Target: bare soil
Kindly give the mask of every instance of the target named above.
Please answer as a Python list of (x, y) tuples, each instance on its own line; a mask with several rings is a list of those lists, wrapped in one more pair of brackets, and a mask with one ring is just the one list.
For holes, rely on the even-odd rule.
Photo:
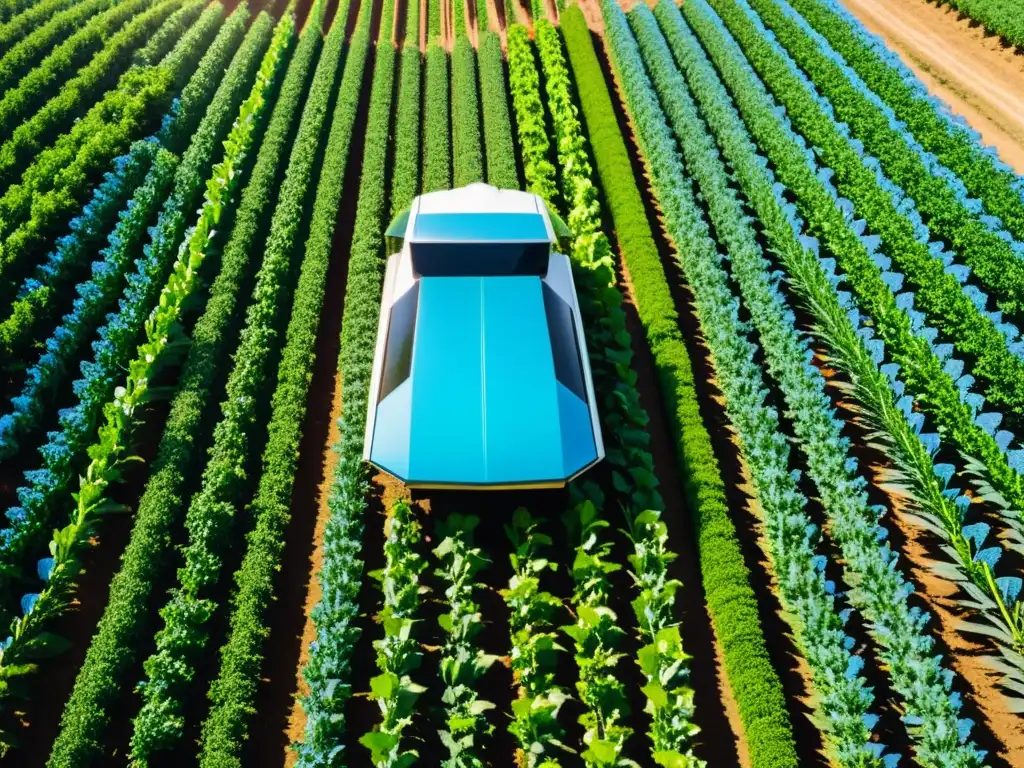
[(1003, 44), (999, 38), (985, 33), (984, 29), (947, 6), (939, 7), (925, 0), (843, 0), (847, 8), (859, 18), (870, 31), (882, 37), (890, 49), (896, 52), (927, 86), (932, 93), (944, 101), (982, 135), (984, 142), (997, 148), (1002, 159), (1020, 173), (1024, 173), (1024, 56)]

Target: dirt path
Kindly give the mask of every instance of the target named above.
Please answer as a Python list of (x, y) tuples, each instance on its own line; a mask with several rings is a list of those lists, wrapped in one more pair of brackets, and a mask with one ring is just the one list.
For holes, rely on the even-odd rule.
[(957, 12), (920, 0), (842, 0), (847, 8), (857, 16), (871, 32), (881, 36), (930, 89), (981, 134), (985, 143), (997, 147), (1002, 159), (1020, 173), (1024, 173), (1024, 57), (1003, 46), (998, 37), (986, 36), (982, 28), (972, 25), (969, 20), (959, 20)]

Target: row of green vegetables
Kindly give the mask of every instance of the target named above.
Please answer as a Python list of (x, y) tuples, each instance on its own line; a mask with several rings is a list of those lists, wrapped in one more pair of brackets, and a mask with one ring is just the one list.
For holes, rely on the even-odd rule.
[(818, 533), (805, 512), (806, 501), (797, 484), (798, 474), (789, 470), (789, 446), (776, 410), (768, 405), (763, 371), (757, 361), (757, 349), (747, 336), (750, 327), (739, 319), (739, 301), (734, 297), (721, 266), (711, 230), (698, 207), (685, 169), (696, 172), (679, 154), (625, 16), (617, 4), (605, 1), (602, 5), (612, 62), (622, 86), (625, 102), (637, 128), (637, 139), (684, 276), (692, 288), (697, 314), (725, 400), (725, 408), (750, 471), (763, 514), (768, 550), (784, 607), (797, 617), (793, 631), (797, 644), (809, 667), (823, 710), (828, 712), (833, 728), (830, 734), (831, 753), (843, 765), (882, 765), (885, 745), (873, 740), (873, 697), (860, 673), (861, 658), (855, 656), (843, 628), (847, 614), (840, 612), (834, 584), (825, 577), (826, 557), (819, 554)]
[[(1000, 315), (984, 312), (985, 296), (971, 285), (961, 288), (963, 275), (940, 246), (928, 245), (927, 228), (920, 224), (909, 197), (900, 199), (897, 188), (869, 181), (873, 172), (881, 180), (879, 165), (859, 158), (845, 128), (834, 123), (828, 103), (814, 97), (807, 84), (745, 3), (715, 3), (764, 81), (786, 107), (788, 116), (811, 144), (822, 148), (822, 181), (829, 182), (835, 168), (838, 192), (848, 195), (853, 202), (840, 200), (845, 216), (865, 215), (864, 225), (879, 234), (863, 239), (869, 247), (872, 266), (864, 265), (867, 278), (880, 285), (877, 298), (899, 311), (890, 313), (912, 332), (912, 339), (882, 324), (884, 313), (870, 308), (880, 323), (879, 334), (898, 356), (908, 341), (919, 349), (915, 362), (929, 368), (929, 376), (920, 376), (905, 362), (902, 375), (910, 389), (943, 430), (952, 434), (956, 448), (981, 462), (992, 484), (1015, 503), (1021, 498), (1024, 452), (1009, 449), (1014, 433), (998, 429), (1005, 416), (1012, 428), (1018, 420), (1020, 389), (1015, 382), (1024, 372), (1024, 363), (1008, 345), (1002, 331), (1013, 327), (1000, 322)], [(939, 331), (954, 343), (937, 344)], [(900, 293), (905, 277), (914, 290)], [(969, 370), (953, 351), (973, 362)], [(987, 399), (998, 411), (982, 412)], [(936, 328), (926, 327), (925, 320), (933, 322)]]
[(107, 721), (104, 710), (122, 694), (126, 678), (136, 661), (141, 639), (152, 629), (146, 625), (147, 607), (155, 597), (154, 584), (169, 562), (171, 533), (182, 523), (187, 507), (186, 491), (197, 469), (196, 454), (208, 445), (213, 426), (206, 415), (224, 391), (224, 360), (230, 356), (238, 339), (237, 327), (248, 302), (241, 292), (258, 265), (255, 255), (266, 234), (299, 117), (322, 42), (318, 15), (314, 13), (292, 55), (247, 184), (243, 191), (223, 255), (220, 273), (212, 283), (204, 312), (192, 329), (192, 342), (169, 413), (152, 472), (136, 512), (133, 530), (120, 569), (111, 583), (109, 603), (80, 670), (49, 763), (54, 766), (83, 766), (98, 760)]
[(110, 0), (87, 0), (57, 12), (16, 44), (3, 47), (4, 52), (0, 59), (0, 94), (4, 94), (37, 66), (44, 57), (49, 58), (56, 47), (68, 39), (75, 39), (76, 44), (64, 49), (71, 54), (70, 68), (77, 68), (96, 51), (96, 42), (86, 42), (87, 38), (77, 34), (82, 28), (92, 26), (93, 17), (104, 12), (112, 6)]
[[(640, 687), (651, 724), (648, 732), (651, 758), (659, 765), (702, 765), (690, 750), (690, 741), (698, 729), (692, 724), (693, 693), (689, 686), (688, 656), (683, 652), (674, 595), (682, 585), (668, 576), (668, 566), (676, 556), (667, 545), (667, 529), (660, 515), (664, 507), (657, 485), (646, 426), (650, 420), (640, 402), (621, 294), (617, 291), (610, 245), (602, 231), (601, 212), (588, 146), (576, 106), (576, 98), (559, 31), (542, 18), (534, 22), (547, 106), (554, 128), (553, 145), (559, 171), (560, 189), (573, 239), (571, 256), (578, 283), (596, 391), (601, 400), (613, 499), (591, 481), (571, 487), (574, 506), (566, 516), (571, 540), (576, 551), (572, 569), (576, 623), (564, 630), (571, 636), (580, 675), (576, 690), (587, 709), (580, 721), (586, 730), (584, 760), (593, 765), (630, 764), (623, 754), (631, 731), (621, 719), (628, 713), (627, 688), (615, 671), (624, 634), (610, 605), (609, 576), (620, 568), (612, 560), (612, 542), (606, 533), (612, 524), (602, 511), (615, 501), (622, 507), (633, 552), (628, 558), (630, 575), (637, 591), (632, 602), (641, 647), (635, 660), (641, 674)], [(535, 89), (536, 74), (511, 85)], [(529, 69), (525, 64), (516, 68), (523, 73)]]
[[(85, 453), (105, 404), (112, 399), (114, 387), (133, 351), (135, 341), (169, 273), (189, 217), (200, 198), (220, 140), (226, 135), (242, 101), (247, 78), (255, 71), (267, 35), (256, 34), (233, 56), (227, 46), (212, 46), (203, 61), (214, 65), (231, 60), (232, 77), (223, 79), (225, 84), (219, 87), (220, 78), (205, 79), (197, 104), (202, 118), (192, 143), (175, 170), (174, 180), (141, 257), (135, 261), (135, 271), (126, 278), (117, 313), (109, 316), (93, 344), (94, 358), (82, 364), (83, 378), (73, 385), (77, 403), (59, 414), (60, 431), (53, 432), (41, 450), (44, 468), (26, 473), (28, 484), (18, 491), (21, 506), (7, 510), (12, 526), (5, 531), (4, 561), (13, 566), (20, 565), (28, 554), (44, 543), (38, 539), (52, 528), (58, 506), (80, 468), (76, 459)], [(236, 32), (225, 26), (224, 39), (240, 41), (246, 27), (244, 14)], [(198, 68), (196, 77), (210, 74), (205, 67)]]
[[(177, 581), (160, 614), (165, 625), (157, 632), (155, 652), (144, 662), (145, 678), (140, 685), (144, 703), (135, 721), (131, 756), (140, 765), (151, 759), (156, 751), (175, 747), (181, 737), (188, 704), (189, 683), (194, 680), (196, 664), (210, 640), (209, 623), (217, 613), (217, 587), (224, 578), (223, 560), (234, 538), (237, 509), (244, 509), (251, 500), (251, 478), (259, 466), (259, 457), (266, 440), (263, 433), (269, 397), (276, 384), (275, 370), (284, 344), (283, 331), (295, 287), (292, 259), (295, 235), (310, 186), (315, 157), (342, 46), (336, 26), (325, 44), (316, 69), (274, 209), (263, 256), (244, 321), (199, 488), (190, 500), (184, 522), (187, 537)], [(302, 68), (304, 58), (316, 53), (322, 4), (305, 32), (303, 50), (295, 55), (295, 65)]]
[[(138, 407), (152, 398), (149, 381), (165, 359), (167, 348), (178, 340), (182, 309), (200, 281), (200, 269), (211, 248), (213, 235), (224, 211), (231, 207), (231, 192), (256, 130), (256, 123), (281, 55), (282, 39), (278, 38), (261, 68), (260, 59), (271, 42), (272, 22), (265, 14), (258, 19), (237, 52), (198, 129), (195, 138), (178, 169), (175, 187), (163, 211), (173, 220), (153, 230), (176, 240), (163, 249), (167, 254), (165, 272), (155, 271), (150, 282), (146, 305), (139, 310), (149, 311), (142, 328), (145, 341), (133, 350), (134, 334), (120, 338), (120, 356), (114, 361), (117, 371), (128, 370), (127, 378), (99, 406), (99, 430), (84, 419), (79, 422), (84, 451), (90, 460), (81, 475), (77, 494), (55, 488), (50, 499), (52, 518), (60, 520), (60, 508), (69, 509), (70, 523), (56, 530), (48, 547), (50, 556), (39, 560), (35, 569), (42, 588), (21, 598), (21, 616), (13, 621), (0, 663), (9, 679), (34, 671), (29, 661), (62, 649), (64, 643), (44, 629), (47, 623), (67, 608), (74, 593), (74, 582), (82, 567), (81, 556), (90, 547), (101, 516), (119, 507), (108, 496), (109, 486), (121, 480), (124, 465), (132, 459), (127, 454)], [(220, 163), (212, 165), (219, 139), (225, 139), (226, 150)], [(77, 464), (82, 453), (65, 444), (67, 462)], [(198, 202), (197, 222), (186, 231), (185, 218)], [(245, 100), (245, 88), (258, 75), (250, 96)], [(24, 548), (34, 543), (23, 539)], [(282, 33), (291, 33), (287, 23)]]
[[(213, 705), (203, 725), (199, 764), (206, 766), (240, 765), (262, 666), (265, 614), (273, 597), (274, 577), (280, 562), (291, 499), (335, 223), (368, 48), (369, 6), (364, 7), (351, 46), (345, 46), (345, 13), (342, 9), (320, 56), (280, 190), (273, 182), (281, 162), (274, 159), (290, 144), (290, 126), (306, 91), (309, 71), (319, 52), (324, 5), (318, 2), (287, 74), (268, 132), (269, 147), (253, 173), (260, 185), (243, 199), (243, 210), (226, 251), (235, 270), (260, 230), (259, 215), (277, 197), (267, 239), (267, 247), (228, 383), (223, 416), (215, 428), (210, 464), (184, 518), (189, 535), (185, 567), (178, 573), (183, 582), (162, 614), (167, 626), (158, 636), (158, 650), (145, 665), (144, 706), (136, 721), (132, 745), (132, 764), (147, 765), (158, 750), (174, 746), (182, 735), (184, 709), (172, 694), (190, 695), (179, 666), (209, 643), (203, 625), (219, 607), (209, 593), (219, 578), (216, 545), (205, 535), (208, 530), (222, 530), (225, 515), (239, 499), (251, 499), (252, 519), (228, 617), (228, 642), (221, 648), (219, 672), (208, 693)], [(78, 728), (78, 739), (56, 744), (52, 764), (81, 764), (91, 758), (88, 739), (103, 726), (95, 721)], [(244, 478), (222, 471), (229, 455), (228, 470), (247, 465), (260, 480), (256, 489), (242, 488)], [(292, 309), (286, 330), (279, 321), (261, 325), (276, 302)], [(254, 435), (255, 423), (269, 411), (263, 456), (253, 455), (264, 442)], [(286, 14), (274, 42), (289, 43), (293, 36), (291, 14)], [(295, 253), (303, 254), (293, 301), (287, 300)], [(178, 510), (154, 510), (165, 527), (182, 514), (180, 497)], [(279, 47), (277, 67), (266, 60), (260, 74), (271, 75), (280, 70), (287, 47)], [(312, 206), (304, 250), (297, 247), (305, 210)], [(191, 399), (204, 393), (181, 390), (185, 410), (201, 411)], [(93, 685), (75, 689), (82, 697), (107, 696)], [(211, 306), (224, 322), (232, 311), (216, 302)], [(328, 134), (324, 128), (334, 92), (336, 105)], [(159, 472), (153, 481), (180, 482)], [(264, 377), (268, 366), (270, 357), (278, 374)], [(334, 87), (342, 59), (345, 63), (339, 88)], [(314, 202), (312, 176), (320, 169)], [(180, 464), (171, 473), (180, 475), (188, 468)], [(165, 448), (173, 453), (179, 434)], [(205, 374), (208, 388), (212, 370)]]
[[(342, 411), (339, 423), (341, 439), (337, 447), (327, 502), (331, 512), (324, 530), (322, 567), (317, 577), (323, 594), (311, 613), (316, 633), (303, 674), (310, 690), (300, 699), (306, 718), (302, 740), (294, 746), (300, 767), (322, 766), (354, 747), (355, 739), (349, 740), (345, 712), (352, 693), (352, 651), (361, 634), (358, 597), (363, 577), (362, 538), (369, 485), (361, 455), (384, 269), (382, 255), (388, 195), (387, 173), (398, 53), (390, 43), (393, 3), (384, 2), (370, 95), (354, 228), (349, 252), (338, 366), (342, 383)], [(403, 129), (416, 129), (418, 121), (410, 114), (418, 107), (418, 89), (403, 78), (399, 86), (399, 113)], [(404, 142), (393, 167), (419, 167), (418, 142)], [(419, 190), (405, 178), (402, 187), (409, 198), (403, 205), (396, 198), (393, 204), (405, 207)], [(402, 57), (403, 66), (417, 52), (413, 42)], [(386, 732), (375, 730), (382, 734), (371, 747), (385, 748)], [(386, 685), (377, 685), (374, 695), (387, 694)], [(390, 726), (400, 727), (391, 714)]]
[(51, 18), (55, 14), (67, 9), (73, 5), (76, 0), (5, 0), (0, 8), (0, 43), (6, 49), (15, 44), (29, 34), (47, 19)]
[(1024, 21), (1014, 0), (933, 0), (937, 5), (950, 7), (956, 11), (983, 25), (986, 30), (1001, 37), (1010, 44), (1019, 48), (1024, 46)]
[(813, 84), (824, 101), (832, 107), (836, 118), (848, 125), (852, 137), (862, 142), (864, 152), (878, 161), (884, 174), (912, 200), (934, 239), (950, 243), (953, 252), (970, 270), (974, 280), (993, 294), (998, 308), (1013, 316), (1019, 316), (1021, 307), (1019, 299), (1024, 293), (1024, 244), (1017, 242), (998, 219), (986, 214), (980, 201), (972, 200), (960, 179), (920, 145), (909, 131), (900, 125), (893, 111), (884, 103), (786, 0), (755, 0), (750, 5)]
[[(24, 286), (10, 316), (0, 326), (12, 356), (30, 356), (27, 344), (35, 337), (45, 337), (42, 353), (26, 368), (21, 392), (11, 402), (12, 410), (0, 418), (0, 456), (12, 456), (22, 441), (36, 429), (86, 342), (112, 309), (127, 285), (132, 286), (132, 295), (145, 296), (148, 285), (161, 280), (148, 275), (166, 263), (166, 253), (155, 260), (133, 260), (142, 246), (157, 208), (164, 202), (178, 156), (165, 134), (162, 140), (154, 136), (130, 150), (127, 163), (115, 159), (116, 176), (121, 176), (117, 195), (132, 194), (125, 208), (111, 204), (111, 186), (102, 183), (70, 225), (71, 233), (59, 239), (55, 247)], [(215, 38), (182, 91), (178, 107), (167, 113), (166, 133), (194, 132), (245, 32), (249, 12), (241, 5)], [(131, 187), (123, 177), (136, 166), (130, 159), (134, 154), (154, 151), (162, 149), (141, 186)], [(120, 325), (136, 328), (145, 311), (122, 306)], [(71, 300), (70, 312), (47, 335), (48, 320)], [(90, 263), (94, 260), (87, 278), (71, 290), (73, 281)], [(182, 46), (198, 44), (192, 32), (182, 37)], [(95, 250), (105, 237), (106, 247)], [(94, 370), (86, 376), (103, 375)]]
[[(753, 229), (746, 223), (740, 200), (731, 189), (725, 166), (718, 157), (716, 147), (649, 9), (631, 11), (630, 20), (649, 72), (687, 164), (707, 203), (710, 222), (729, 252), (732, 272), (764, 349), (768, 369), (784, 395), (812, 479), (818, 489), (832, 534), (845, 558), (844, 581), (860, 586), (847, 594), (851, 604), (865, 615), (891, 674), (894, 689), (906, 699), (906, 719), (915, 737), (919, 762), (926, 765), (980, 765), (981, 756), (966, 740), (971, 723), (957, 720), (958, 699), (951, 696), (951, 675), (944, 671), (925, 626), (925, 617), (909, 607), (907, 599), (913, 588), (894, 567), (896, 556), (883, 541), (886, 532), (874, 522), (880, 510), (868, 508), (865, 480), (856, 473), (857, 463), (849, 454), (849, 442), (841, 436), (842, 422), (835, 418), (820, 371), (808, 362), (812, 352), (797, 330), (793, 314), (778, 291), (779, 274), (773, 275), (757, 244)], [(722, 265), (712, 270), (723, 286), (728, 280)], [(676, 14), (677, 30), (684, 34), (681, 17)]]
[[(107, 169), (114, 156), (124, 151), (132, 141), (149, 133), (165, 109), (175, 88), (181, 88), (222, 21), (222, 12), (200, 17), (206, 22), (192, 49), (174, 48), (178, 56), (163, 66), (130, 68), (109, 92), (105, 86), (85, 102), (71, 82), (28, 121), (20, 125), (0, 149), (0, 165), (17, 173), (3, 179), (11, 184), (0, 198), (0, 278), (4, 296), (8, 298), (54, 237), (66, 224), (68, 218), (82, 206), (91, 181)], [(171, 7), (157, 6), (130, 23), (136, 33), (135, 44), (142, 42), (142, 35), (156, 27)], [(76, 107), (89, 109), (81, 119), (74, 121)], [(74, 90), (69, 99), (61, 98)]]
[(749, 571), (742, 555), (736, 530), (729, 514), (722, 477), (697, 400), (692, 366), (679, 327), (677, 313), (639, 191), (633, 179), (631, 163), (599, 61), (582, 10), (571, 6), (560, 18), (598, 174), (603, 184), (605, 204), (615, 229), (618, 248), (629, 276), (638, 312), (652, 354), (676, 446), (689, 506), (694, 515), (705, 599), (724, 654), (724, 665), (744, 726), (752, 765), (758, 766), (797, 765), (797, 757), (782, 687), (768, 654)]
[[(1003, 683), (1018, 693), (1021, 689), (1019, 650), (1023, 617), (1019, 597), (1021, 582), (1016, 576), (995, 577), (995, 569), (1004, 548), (989, 538), (989, 523), (977, 519), (971, 499), (949, 483), (954, 473), (953, 465), (932, 462), (940, 446), (939, 434), (924, 431), (925, 415), (913, 409), (914, 398), (904, 393), (904, 380), (910, 372), (913, 383), (930, 374), (937, 380), (942, 374), (941, 362), (926, 351), (923, 340), (909, 332), (910, 321), (891, 297), (871, 260), (871, 246), (861, 234), (863, 226), (848, 219), (839, 197), (821, 173), (806, 148), (769, 96), (735, 43), (706, 3), (695, 2), (682, 10), (685, 17), (699, 37), (741, 113), (746, 129), (772, 162), (781, 182), (773, 187), (774, 206), (763, 197), (766, 220), (773, 207), (787, 217), (800, 246), (782, 251), (793, 256), (788, 266), (791, 274), (801, 274), (801, 297), (821, 324), (819, 332), (834, 360), (857, 384), (851, 388), (870, 425), (882, 438), (899, 470), (915, 515), (912, 517), (947, 542), (944, 551), (952, 561), (938, 570), (945, 577), (961, 585), (969, 600), (987, 624), (980, 628), (986, 634), (995, 634), (1001, 658), (993, 660), (1002, 673)], [(811, 268), (820, 264), (833, 288), (821, 297)], [(810, 231), (822, 238), (829, 258), (818, 258), (819, 241), (803, 234), (804, 223), (795, 214), (798, 209)], [(856, 332), (852, 337), (838, 321), (843, 314)], [(795, 195), (796, 208), (785, 201), (782, 193), (787, 189)], [(694, 55), (680, 48), (675, 56), (682, 62)], [(917, 357), (906, 353), (916, 351), (907, 341), (922, 341)], [(766, 157), (756, 157), (752, 162), (767, 170)], [(853, 295), (837, 288), (842, 280), (853, 289)], [(844, 268), (843, 278), (836, 276), (836, 264)], [(962, 626), (970, 632), (979, 629), (969, 623)], [(892, 354), (896, 362), (886, 363), (886, 353)], [(694, 90), (699, 99), (707, 89)], [(663, 24), (671, 40), (671, 25)], [(859, 336), (864, 353), (854, 341)]]
[[(0, 295), (14, 299), (14, 290), (42, 259), (44, 250), (66, 226), (70, 217), (82, 207), (91, 185), (108, 169), (113, 158), (128, 148), (131, 142), (153, 132), (175, 93), (184, 86), (221, 26), (224, 9), (213, 6), (190, 27), (187, 35), (190, 45), (179, 44), (185, 37), (165, 41), (168, 47), (174, 46), (159, 65), (131, 67), (110, 90), (98, 80), (89, 84), (100, 88), (94, 93), (75, 78), (28, 121), (21, 124), (0, 150), (0, 155), (13, 160), (17, 154), (28, 163), (17, 182), (8, 187), (0, 200), (3, 221), (0, 227)], [(173, 7), (160, 5), (137, 17), (125, 28), (135, 32), (129, 41), (122, 40), (122, 54), (130, 54), (133, 46), (142, 43)], [(13, 337), (23, 346), (30, 329), (14, 319), (15, 327), (5, 327), (5, 336)], [(25, 305), (34, 285), (23, 286), (18, 305)], [(16, 310), (18, 319), (25, 315), (24, 308)], [(202, 109), (190, 127), (193, 131)], [(87, 112), (76, 121), (80, 109)], [(4, 354), (6, 366), (13, 361)], [(168, 147), (178, 153), (182, 147)]]
[[(893, 178), (921, 202), (917, 207), (928, 216), (929, 227), (935, 235), (953, 243), (956, 250), (965, 256), (969, 269), (955, 264), (938, 248), (935, 256), (947, 263), (945, 270), (963, 283), (971, 269), (980, 275), (987, 270), (1010, 282), (1024, 252), (1024, 245), (1013, 241), (1005, 232), (1006, 240), (988, 238), (976, 230), (979, 220), (963, 206), (951, 201), (948, 193), (961, 183), (953, 174), (931, 162), (926, 169), (918, 158), (930, 159), (921, 148), (905, 145), (901, 139), (895, 116), (859, 79), (830, 48), (826, 40), (820, 36), (783, 0), (775, 0), (760, 10), (782, 36), (784, 42), (837, 106), (836, 116), (843, 119), (867, 142), (866, 148), (880, 158), (884, 169), (893, 169)], [(1015, 436), (1008, 430), (998, 430), (999, 414), (976, 413), (974, 421), (974, 439), (968, 444), (959, 446), (963, 452), (979, 457), (994, 482), (1012, 506), (1019, 509), (1024, 500), (1024, 454), (1010, 447)], [(985, 313), (986, 297), (974, 286), (968, 285), (963, 289), (982, 313), (988, 315), (1005, 333), (1011, 349), (1019, 357), (1024, 350), (1014, 326), (1000, 323), (1001, 313)], [(962, 399), (967, 403), (968, 392), (961, 390)], [(1006, 297), (1007, 291), (996, 291)], [(1001, 249), (1002, 256), (993, 255)], [(909, 145), (914, 140), (906, 136)]]

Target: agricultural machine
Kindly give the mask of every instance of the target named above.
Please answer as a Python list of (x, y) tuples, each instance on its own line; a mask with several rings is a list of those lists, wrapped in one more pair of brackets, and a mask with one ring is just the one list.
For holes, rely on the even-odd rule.
[(476, 183), (461, 188), (421, 195), (387, 229), (388, 253), (371, 383), (363, 458), (413, 488), (498, 489), (560, 487), (601, 460), (604, 450), (578, 302), (568, 257), (557, 250), (569, 231), (538, 195)]

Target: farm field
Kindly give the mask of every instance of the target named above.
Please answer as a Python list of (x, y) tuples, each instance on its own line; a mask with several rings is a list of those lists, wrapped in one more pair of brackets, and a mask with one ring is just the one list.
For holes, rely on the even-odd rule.
[[(993, 103), (923, 66), (904, 17), (867, 0), (530, 0), (275, 0), (0, 0), (0, 566), (0, 766), (351, 766), (518, 766), (970, 768), (1024, 766), (1024, 189), (1016, 135), (977, 104)], [(564, 224), (606, 454), (598, 465), (558, 490), (413, 490), (362, 461), (386, 262), (385, 230), (420, 194), (480, 183), (537, 193)], [(991, 86), (1013, 88), (1012, 53), (1004, 52)], [(965, 105), (971, 128), (935, 97)], [(954, 63), (971, 49), (949, 30)], [(984, 55), (950, 70), (984, 72)]]

